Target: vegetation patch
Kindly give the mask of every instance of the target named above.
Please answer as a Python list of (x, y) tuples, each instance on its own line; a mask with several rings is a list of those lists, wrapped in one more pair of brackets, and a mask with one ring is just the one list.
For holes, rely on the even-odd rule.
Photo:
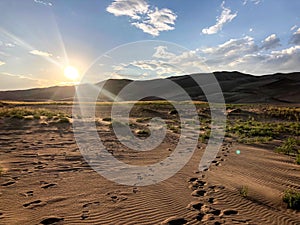
[(285, 154), (290, 155), (296, 155), (300, 154), (300, 150), (299, 146), (300, 144), (300, 140), (295, 139), (297, 138), (289, 137), (283, 143), (283, 144), (275, 149), (276, 152)]
[(286, 203), (287, 203), (288, 208), (294, 209), (296, 210), (300, 210), (300, 192), (295, 190), (286, 190), (284, 193), (283, 197), (283, 201)]
[(248, 192), (249, 192), (248, 186), (242, 186), (239, 191), (240, 195), (245, 198), (249, 197), (248, 196)]
[(12, 118), (23, 119), (27, 117), (32, 116), (36, 119), (40, 119), (40, 117), (47, 117), (45, 118), (50, 119), (59, 114), (59, 115), (63, 115), (62, 114), (45, 109), (35, 109), (24, 107), (16, 107), (12, 108), (2, 107), (4, 108), (0, 108), (0, 118), (4, 118), (4, 117), (8, 118)]

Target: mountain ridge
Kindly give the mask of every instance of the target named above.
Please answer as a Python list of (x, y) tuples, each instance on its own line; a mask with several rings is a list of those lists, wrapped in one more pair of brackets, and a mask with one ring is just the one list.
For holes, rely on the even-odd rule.
[[(226, 103), (300, 103), (300, 72), (286, 73), (277, 73), (260, 76), (256, 76), (235, 71), (230, 72), (226, 71), (213, 72), (218, 81), (223, 93)], [(131, 93), (125, 96), (124, 101), (139, 100), (134, 98), (142, 89), (164, 90), (168, 91), (172, 100), (185, 100), (182, 95), (178, 95), (162, 85), (160, 81), (166, 79), (171, 80), (183, 88), (190, 96), (192, 100), (206, 101), (206, 98), (202, 91), (193, 79), (194, 76), (204, 75), (206, 74), (194, 74), (178, 76), (173, 76), (166, 78), (147, 80), (138, 80), (133, 87)], [(21, 90), (0, 91), (0, 100), (21, 101), (72, 101), (75, 94), (75, 86), (53, 86), (44, 88), (36, 88)], [(101, 86), (106, 90), (114, 95), (118, 94), (121, 89), (133, 81), (129, 79), (109, 79), (97, 83), (94, 85)], [(113, 101), (101, 93), (97, 101)], [(146, 100), (157, 100), (154, 96), (150, 96)]]

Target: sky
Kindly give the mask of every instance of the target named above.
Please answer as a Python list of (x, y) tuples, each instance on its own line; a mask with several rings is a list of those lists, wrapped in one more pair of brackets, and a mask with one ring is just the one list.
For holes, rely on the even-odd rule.
[(186, 1), (176, 0), (102, 0), (0, 0), (0, 90), (10, 90), (73, 84), (82, 80), (96, 82), (112, 78), (151, 79), (201, 72), (225, 71), (238, 71), (255, 75), (300, 71), (300, 0), (294, 0), (192, 0)]

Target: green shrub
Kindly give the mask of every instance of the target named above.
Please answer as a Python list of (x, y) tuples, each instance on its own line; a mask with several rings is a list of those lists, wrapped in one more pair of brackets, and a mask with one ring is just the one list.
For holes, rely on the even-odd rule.
[(56, 122), (59, 123), (66, 123), (66, 124), (70, 123), (70, 122), (69, 118), (65, 117), (60, 117), (58, 121)]
[(240, 195), (245, 198), (248, 197), (248, 186), (242, 186), (239, 191)]
[(284, 193), (283, 197), (283, 201), (286, 203), (287, 203), (288, 208), (294, 209), (296, 210), (300, 210), (300, 192), (295, 190), (286, 190)]
[(211, 130), (209, 129), (207, 130), (205, 130), (205, 132), (201, 134), (200, 134), (199, 138), (200, 142), (205, 143), (207, 143), (209, 138), (210, 138), (210, 136)]
[(144, 136), (144, 135), (148, 135), (146, 136), (150, 135), (150, 131), (145, 129), (140, 129), (142, 130), (138, 130), (137, 129), (136, 134)]
[(151, 120), (151, 117), (146, 117), (144, 118), (138, 118), (137, 117), (136, 122), (141, 123)]
[(300, 165), (300, 153), (298, 153), (296, 157), (296, 164)]
[(282, 145), (276, 148), (275, 151), (278, 153), (283, 153), (289, 155), (292, 153), (294, 154), (298, 154), (299, 153), (298, 150), (299, 140), (295, 139), (296, 138), (289, 137), (288, 139), (284, 141)]

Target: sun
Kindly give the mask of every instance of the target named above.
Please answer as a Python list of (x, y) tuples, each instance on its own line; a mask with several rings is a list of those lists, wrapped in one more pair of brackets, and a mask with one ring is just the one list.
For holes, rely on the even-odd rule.
[(77, 69), (76, 68), (71, 66), (67, 66), (64, 70), (64, 73), (65, 77), (69, 79), (74, 81), (78, 79), (79, 78), (79, 74)]

